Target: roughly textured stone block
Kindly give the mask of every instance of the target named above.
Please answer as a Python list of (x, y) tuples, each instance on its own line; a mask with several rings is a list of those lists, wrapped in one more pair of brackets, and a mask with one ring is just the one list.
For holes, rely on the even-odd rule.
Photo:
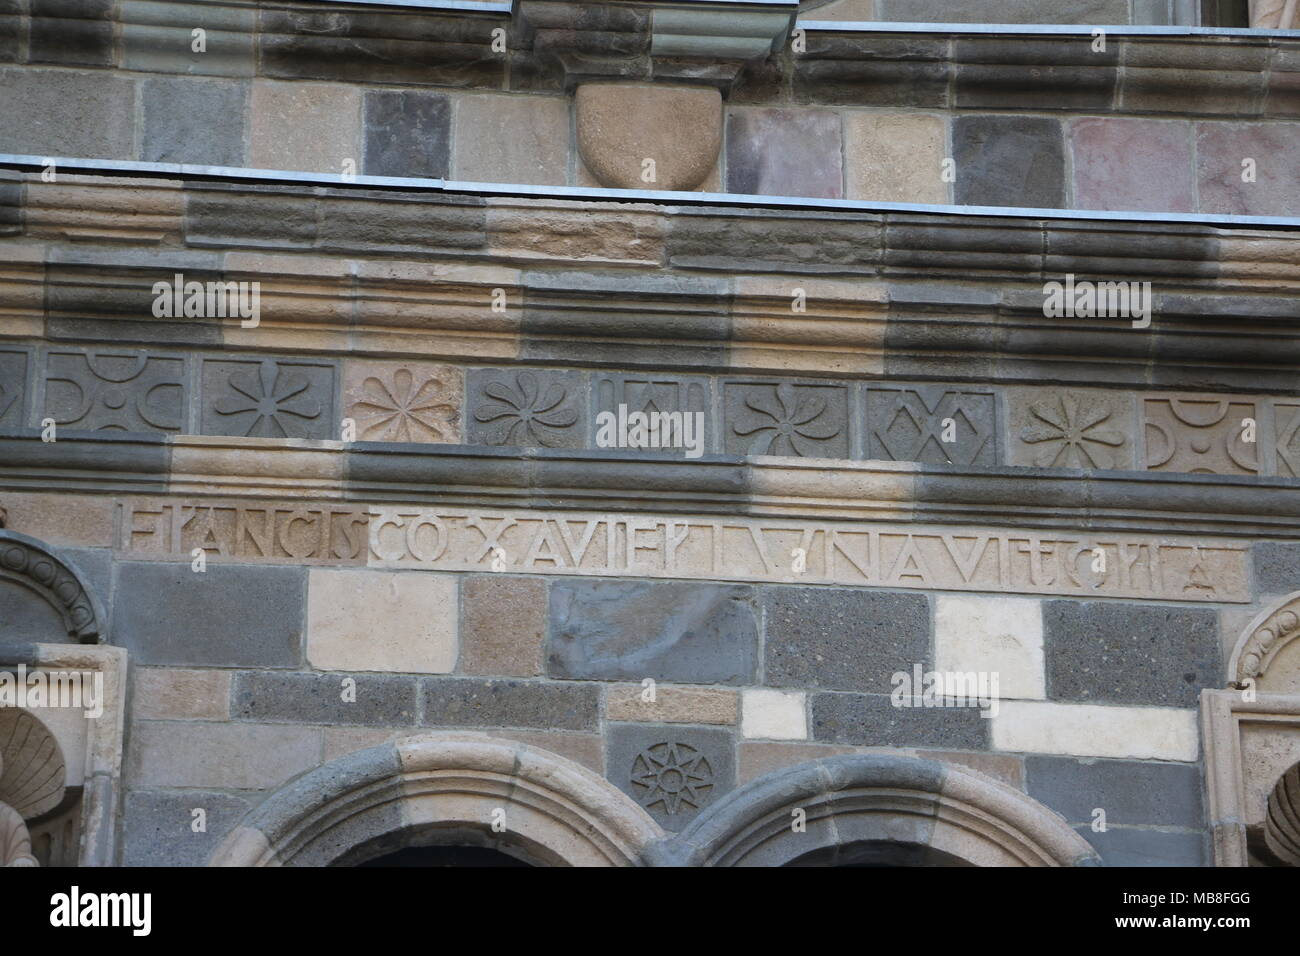
[(607, 720), (653, 723), (680, 723), (731, 725), (736, 724), (739, 698), (735, 691), (711, 688), (654, 686), (654, 700), (646, 699), (650, 689), (641, 684), (609, 686), (606, 691), (605, 716)]
[(843, 386), (803, 384), (728, 381), (723, 384), (724, 445), (726, 453), (738, 455), (768, 455), (817, 458), (848, 458), (850, 445), (847, 390)]
[(743, 108), (730, 111), (727, 120), (727, 191), (733, 193), (824, 198), (839, 198), (843, 196), (840, 117), (836, 112), (802, 109), (771, 109)]
[(351, 162), (351, 172), (359, 171), (361, 155), (360, 130), (361, 94), (357, 88), (313, 83), (290, 83), (256, 80), (252, 83), (249, 160), (253, 167), (343, 174), (349, 170), (345, 163)]
[(1089, 824), (1074, 827), (1101, 855), (1104, 865), (1115, 867), (1129, 867), (1146, 866), (1171, 867), (1203, 866), (1210, 862), (1206, 835), (1200, 832), (1168, 831), (1135, 828), (1113, 827), (1102, 833), (1093, 832)]
[[(209, 791), (169, 792), (155, 791), (133, 791), (126, 796), (122, 818), (123, 866), (173, 866), (196, 867), (205, 865), (210, 855), (255, 801), (240, 796)], [(202, 809), (203, 830), (195, 832), (195, 810)]]
[(301, 658), (305, 570), (291, 567), (223, 566), (213, 561), (202, 574), (192, 571), (190, 564), (121, 562), (117, 569), (114, 630), (117, 640), (130, 651), (133, 661), (144, 664), (280, 667), (296, 666)]
[(758, 621), (754, 589), (748, 586), (658, 582), (584, 580), (552, 583), (550, 595), (550, 632), (547, 645), (547, 671), (551, 676), (571, 679), (640, 681), (646, 678), (683, 683), (745, 684), (752, 682), (758, 651)]
[(959, 109), (1109, 112), (1114, 107), (1119, 79), (1120, 42), (1112, 42), (1103, 50), (1095, 50), (1091, 44), (1075, 37), (959, 35), (953, 42), (953, 59), (956, 64), (952, 88), (953, 104)]
[(912, 113), (853, 112), (844, 114), (845, 179), (847, 186), (847, 198), (885, 202), (946, 203), (950, 201), (949, 184), (943, 180), (943, 160), (947, 156), (945, 120), (942, 116)]
[(866, 456), (871, 459), (920, 462), (931, 464), (993, 465), (999, 463), (995, 397), (992, 391), (952, 390), (944, 386), (921, 385), (901, 387), (871, 385), (866, 391)]
[(885, 747), (932, 747), (954, 749), (988, 749), (990, 722), (976, 707), (895, 707), (888, 694), (817, 693), (811, 697), (812, 738), (820, 742)]
[(742, 740), (739, 745), (739, 764), (738, 783), (742, 785), (769, 773), (802, 763), (832, 756), (854, 753), (856, 749), (850, 746), (798, 742), (751, 741)]
[(952, 122), (952, 146), (956, 166), (955, 201), (960, 204), (995, 206), (1060, 207), (1065, 205), (1064, 144), (1060, 122), (1056, 119), (1010, 115), (958, 115)]
[(1075, 207), (1084, 209), (1171, 212), (1194, 212), (1196, 208), (1196, 190), (1192, 156), (1192, 126), (1188, 123), (1112, 117), (1090, 117), (1070, 121), (1068, 125), (1072, 160)]
[(1291, 216), (1300, 215), (1300, 183), (1293, 173), (1300, 162), (1300, 127), (1291, 123), (1250, 124), (1246, 123), (1204, 122), (1197, 124), (1196, 142), (1197, 170), (1201, 212), (1234, 215)]
[[(3, 506), (7, 512), (7, 528), (57, 546), (108, 547), (114, 544), (114, 522), (116, 504), (112, 496), (89, 496), (58, 494), (30, 494), (5, 491)], [(108, 595), (102, 593), (101, 600), (107, 600)]]
[(457, 657), (457, 580), (451, 576), (420, 573), (314, 568), (309, 572), (308, 591), (307, 659), (315, 669), (342, 671), (382, 671), (416, 673), (448, 673), (454, 669)]
[(201, 434), (277, 438), (337, 439), (339, 435), (335, 421), (335, 365), (330, 361), (266, 358), (208, 359), (202, 363), (202, 391)]
[(701, 811), (735, 786), (736, 773), (733, 736), (728, 730), (675, 726), (659, 727), (635, 724), (613, 724), (606, 729), (606, 774), (609, 780), (637, 801), (665, 829), (672, 832), (682, 829)]
[(926, 759), (933, 759), (955, 764), (972, 769), (1001, 781), (1016, 789), (1024, 790), (1025, 776), (1023, 759), (1017, 756), (992, 753), (921, 750), (916, 755)]
[[(381, 192), (350, 189), (340, 189), (326, 195), (320, 204), (318, 248), (325, 252), (366, 253), (387, 256), (403, 253), (414, 253), (421, 258), (428, 256), (444, 257), (452, 250), (481, 249), (486, 241), (485, 200), (475, 197)], [(481, 312), (476, 318), (484, 322)]]
[(577, 88), (574, 101), (576, 141), (584, 165), (604, 187), (625, 189), (688, 190), (698, 187), (716, 164), (721, 142), (721, 94), (713, 88), (622, 83), (586, 83)]
[(882, 20), (923, 22), (1066, 24), (1125, 24), (1129, 22), (1128, 0), (1002, 0), (994, 7), (985, 0), (877, 0), (877, 18)]
[(988, 672), (998, 674), (998, 696), (1009, 698), (1043, 699), (1045, 695), (1043, 632), (1039, 600), (1010, 597), (987, 597), (935, 594), (934, 624), (935, 670), (943, 672)]
[(1072, 823), (1092, 823), (1095, 807), (1105, 810), (1107, 826), (1154, 825), (1200, 829), (1205, 822), (1201, 796), (1202, 782), (1200, 773), (1195, 765), (1111, 760), (1077, 760), (1055, 757), (1030, 756), (1025, 760), (1027, 794), (1055, 810)]
[(1003, 701), (996, 716), (991, 719), (993, 748), (1002, 751), (1083, 756), (1181, 761), (1196, 761), (1199, 737), (1196, 710), (1152, 707), (1130, 707), (1058, 703), (1043, 701)]
[(455, 153), (452, 160), (453, 178), (464, 181), (550, 185), (565, 185), (567, 181), (570, 123), (569, 101), (566, 97), (477, 94), (459, 97), (455, 107), (454, 134)]
[(0, 70), (0, 128), (5, 129), (5, 148), (9, 153), (117, 159), (134, 159), (134, 124), (121, 121), (134, 113), (135, 82), (112, 74), (23, 68)]
[(248, 91), (246, 84), (220, 80), (202, 80), (174, 77), (148, 77), (141, 81), (144, 127), (141, 158), (145, 161), (225, 166), (245, 166), (244, 119), (247, 112)]
[[(254, 74), (254, 43), (256, 9), (210, 2), (154, 2), (150, 0), (121, 0), (121, 22), (122, 64), (124, 68), (142, 72), (235, 76), (248, 77)], [(193, 32), (196, 28), (204, 31), (201, 48)]]
[(111, 66), (113, 62), (115, 0), (30, 0), (30, 21), (28, 39), (28, 61), (34, 63), (52, 63), (64, 66), (82, 65)]
[(2, 350), (0, 354), (0, 426), (16, 428), (26, 424), (28, 373), (27, 375), (28, 357), (26, 350)]
[(1048, 601), (1043, 606), (1048, 696), (1054, 700), (1090, 701), (1196, 707), (1201, 688), (1221, 686), (1219, 657), (1217, 613), (1209, 608), (1180, 608), (1112, 602)]
[(1300, 402), (1276, 400), (1273, 403), (1274, 419), (1275, 447), (1277, 474), (1289, 477), (1300, 477)]
[(138, 721), (132, 728), (124, 776), (137, 788), (209, 788), (223, 790), (255, 790), (272, 788), (317, 765), (321, 747), (321, 731), (315, 728), (249, 723)]
[(849, 690), (888, 694), (892, 687), (890, 676), (897, 671), (910, 672), (913, 664), (926, 661), (930, 648), (930, 612), (925, 595), (829, 588), (767, 587), (763, 595), (766, 630), (765, 682), (773, 686)]
[(243, 672), (235, 675), (232, 691), (232, 716), (237, 719), (302, 724), (347, 724), (390, 727), (415, 724), (417, 707), (415, 678), (358, 674), (328, 674)]
[(528, 727), (562, 730), (595, 730), (598, 721), (599, 691), (596, 686), (564, 684), (519, 680), (486, 680), (466, 678), (424, 678), (421, 683), (424, 726), (480, 727)]
[(137, 719), (177, 719), (228, 720), (230, 715), (230, 697), (231, 673), (225, 670), (207, 669), (198, 670), (144, 667), (135, 669), (134, 676), (132, 714)]
[(1007, 452), (1009, 464), (1036, 467), (1132, 470), (1136, 465), (1136, 431), (1133, 399), (1128, 394), (1092, 389), (1070, 389), (1053, 387), (1019, 387), (1007, 389), (1005, 395), (1010, 440)]
[(1145, 466), (1150, 471), (1205, 472), (1220, 474), (1257, 474), (1259, 470), (1258, 443), (1245, 443), (1243, 421), (1248, 418), (1258, 421), (1258, 404), (1250, 398), (1202, 394), (1183, 394), (1142, 399), (1142, 408), (1146, 455)]
[(805, 696), (804, 692), (791, 692), (758, 688), (753, 688), (742, 691), (742, 712), (741, 727), (743, 737), (786, 740), (807, 740), (808, 732)]
[(1253, 547), (1256, 587), (1260, 595), (1284, 595), (1300, 589), (1300, 544), (1285, 542), (1256, 542)]
[(545, 581), (529, 578), (474, 575), (462, 579), (461, 652), (459, 671), (466, 674), (531, 677), (542, 673), (543, 651), (547, 620), (547, 587)]
[(464, 391), (462, 370), (454, 367), (420, 362), (374, 362), (350, 359), (344, 364), (342, 416), (356, 422), (356, 441), (439, 443), (459, 443), (461, 434), (461, 412)]
[(365, 91), (363, 106), (365, 151), (362, 171), (368, 175), (407, 177), (443, 178), (448, 176), (451, 132), (451, 103), (446, 95), (417, 90), (372, 90)]
[(586, 376), (583, 372), (542, 369), (474, 369), (467, 374), (465, 429), (470, 444), (581, 448), (586, 442)]

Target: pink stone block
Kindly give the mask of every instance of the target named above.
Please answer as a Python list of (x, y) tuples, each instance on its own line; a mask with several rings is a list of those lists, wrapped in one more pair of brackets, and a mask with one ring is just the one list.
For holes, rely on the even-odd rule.
[(1292, 123), (1247, 123), (1203, 122), (1197, 124), (1197, 153), (1201, 211), (1218, 214), (1277, 216), (1300, 215), (1300, 127)]
[(1192, 127), (1187, 122), (1124, 118), (1085, 118), (1070, 121), (1069, 133), (1073, 162), (1074, 204), (1077, 208), (1115, 211), (1192, 212), (1197, 210), (1192, 158)]

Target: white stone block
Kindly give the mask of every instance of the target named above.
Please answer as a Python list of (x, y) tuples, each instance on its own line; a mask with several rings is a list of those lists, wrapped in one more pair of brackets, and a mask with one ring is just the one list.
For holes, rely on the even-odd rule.
[(992, 741), (994, 749), (1015, 752), (1120, 758), (1195, 761), (1198, 755), (1199, 740), (1195, 710), (1160, 707), (1111, 706), (1033, 701), (1004, 701), (992, 721)]
[(808, 735), (804, 693), (765, 689), (747, 689), (742, 692), (742, 735), (747, 738), (794, 740), (806, 740)]
[(1001, 699), (1042, 699), (1046, 697), (1042, 621), (1039, 601), (1031, 598), (936, 595), (935, 603), (935, 671), (989, 672), (998, 674), (998, 694)]

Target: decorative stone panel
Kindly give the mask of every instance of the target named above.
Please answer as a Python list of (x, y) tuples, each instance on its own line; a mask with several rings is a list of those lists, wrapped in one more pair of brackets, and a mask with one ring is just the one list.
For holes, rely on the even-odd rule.
[(897, 461), (915, 461), (931, 464), (992, 465), (999, 463), (995, 397), (992, 391), (956, 390), (943, 386), (920, 385), (899, 387), (870, 385), (866, 390), (867, 458)]
[(1058, 387), (1013, 388), (1006, 391), (1009, 438), (1008, 463), (1042, 468), (1133, 469), (1135, 460), (1135, 434), (1132, 399), (1126, 394)]
[(1146, 470), (1222, 474), (1251, 475), (1260, 473), (1259, 437), (1262, 430), (1257, 428), (1257, 441), (1251, 444), (1243, 440), (1246, 419), (1259, 423), (1258, 405), (1254, 399), (1190, 394), (1144, 398), (1142, 402), (1146, 450)]
[(723, 384), (724, 446), (728, 454), (823, 458), (847, 458), (849, 453), (848, 393), (844, 386), (782, 382), (778, 384), (750, 381), (730, 381)]
[(587, 398), (585, 391), (586, 374), (581, 372), (537, 369), (478, 369), (469, 371), (466, 389), (466, 439), (471, 444), (502, 445), (528, 447), (582, 448), (586, 438), (585, 409)]
[(43, 417), (53, 418), (57, 425), (78, 430), (156, 431), (175, 433), (186, 432), (189, 402), (187, 360), (184, 356), (140, 350), (104, 350), (77, 351), (52, 350), (46, 354), (44, 388)]
[(356, 425), (356, 440), (361, 441), (439, 443), (458, 443), (461, 439), (462, 374), (459, 368), (415, 362), (366, 362), (353, 360), (345, 365), (343, 388), (343, 417), (352, 419)]
[(606, 727), (606, 773), (612, 782), (630, 796), (667, 830), (676, 831), (684, 827), (705, 807), (735, 786), (734, 738), (730, 731), (678, 725), (611, 724)]
[(201, 434), (275, 438), (335, 439), (339, 437), (334, 414), (336, 369), (333, 363), (267, 357), (247, 359), (204, 359), (202, 367), (203, 406), (201, 416)]

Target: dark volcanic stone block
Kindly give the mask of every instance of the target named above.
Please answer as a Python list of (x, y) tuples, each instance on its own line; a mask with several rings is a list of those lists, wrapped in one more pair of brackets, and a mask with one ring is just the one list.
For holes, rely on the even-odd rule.
[(485, 680), (466, 678), (427, 678), (422, 681), (423, 725), (447, 727), (525, 727), (564, 730), (592, 730), (598, 725), (599, 690), (596, 685), (577, 685), (518, 680)]
[(260, 721), (281, 721), (306, 724), (335, 724), (398, 727), (415, 724), (417, 713), (415, 678), (406, 676), (291, 673), (242, 673), (235, 675), (232, 691), (232, 717)]
[(821, 742), (862, 746), (927, 747), (954, 750), (988, 750), (990, 721), (975, 707), (896, 707), (887, 694), (816, 693), (811, 697), (812, 738)]
[(677, 725), (610, 724), (606, 733), (606, 774), (608, 779), (640, 804), (668, 831), (679, 831), (702, 810), (734, 787), (736, 777), (733, 735), (727, 730)]
[(1196, 765), (1101, 759), (1089, 760), (1033, 755), (1026, 757), (1026, 788), (1030, 796), (1044, 803), (1073, 823), (1092, 823), (1095, 808), (1105, 810), (1108, 825), (1156, 825), (1195, 828), (1204, 826), (1201, 775)]
[(1007, 115), (962, 115), (952, 121), (952, 139), (956, 170), (955, 197), (959, 204), (996, 206), (1059, 207), (1065, 205), (1064, 142), (1060, 121), (1048, 118)]
[(364, 134), (363, 174), (384, 176), (443, 178), (448, 174), (450, 135), (450, 102), (447, 96), (423, 91), (371, 90), (365, 93), (363, 110)]

